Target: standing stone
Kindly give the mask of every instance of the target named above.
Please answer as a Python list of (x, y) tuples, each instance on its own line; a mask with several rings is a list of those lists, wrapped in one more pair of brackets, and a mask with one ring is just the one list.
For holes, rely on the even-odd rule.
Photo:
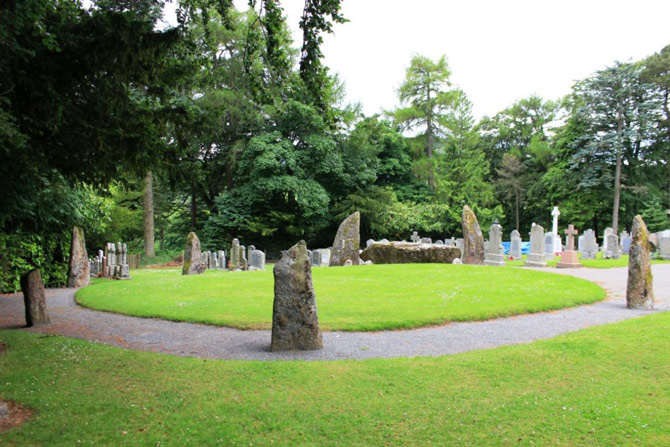
[(532, 267), (546, 267), (544, 248), (544, 230), (542, 226), (533, 223), (531, 228), (530, 237), (530, 251), (523, 266)]
[(620, 245), (621, 253), (628, 256), (630, 247), (632, 241), (632, 237), (625, 231), (624, 230), (621, 234), (620, 239)]
[(45, 292), (39, 269), (34, 269), (22, 275), (20, 279), (20, 284), (24, 299), (25, 308), (26, 326), (30, 327), (50, 323), (50, 320), (46, 311)]
[(280, 261), (274, 266), (274, 291), (273, 320), (271, 340), (271, 351), (304, 350), (315, 350), (323, 348), (322, 335), (319, 327), (315, 295), (312, 283), (311, 263), (307, 255), (307, 247), (303, 240), (288, 250), (283, 252)]
[(654, 300), (653, 293), (653, 280), (650, 262), (650, 252), (649, 233), (641, 216), (637, 215), (633, 220), (632, 231), (632, 240), (630, 248), (628, 271), (627, 293), (626, 294), (627, 307), (633, 309), (652, 309)]
[(574, 236), (578, 234), (578, 231), (574, 229), (574, 225), (570, 224), (568, 229), (564, 230), (567, 236), (566, 243), (566, 249), (562, 252), (560, 261), (557, 264), (556, 268), (577, 268), (582, 267), (578, 260), (578, 256), (574, 246)]
[(606, 246), (605, 257), (608, 259), (620, 259), (621, 255), (621, 252), (619, 248), (618, 237), (616, 234), (612, 233), (607, 236), (606, 242)]
[(554, 259), (554, 234), (550, 232), (546, 232), (544, 236), (544, 244), (545, 260), (549, 261)]
[(262, 251), (254, 249), (250, 254), (250, 263), (249, 270), (265, 270), (265, 253)]
[(230, 251), (229, 270), (234, 271), (238, 269), (240, 265), (240, 246), (238, 238), (234, 238), (232, 242)]
[(496, 218), (490, 228), (488, 249), (485, 255), (485, 265), (494, 266), (505, 266), (504, 251), (502, 247), (502, 229)]
[(517, 230), (513, 230), (510, 235), (510, 252), (509, 252), (511, 260), (522, 260), (522, 250), (521, 246), (522, 244), (522, 240), (520, 234)]
[(194, 232), (190, 232), (187, 237), (183, 260), (183, 266), (182, 275), (189, 275), (200, 274), (205, 271), (207, 267), (206, 263), (203, 263), (200, 242), (198, 237)]
[(358, 265), (360, 261), (359, 255), (360, 237), (359, 229), (360, 227), (360, 213), (357, 211), (349, 216), (342, 222), (334, 239), (330, 261), (330, 266), (341, 266), (345, 265), (346, 261), (350, 260), (352, 265)]
[(484, 264), (484, 239), (477, 219), (473, 211), (465, 204), (462, 214), (462, 227), (464, 244), (463, 246), (461, 259), (463, 264), (475, 264), (480, 265)]
[(72, 232), (71, 249), (68, 272), (67, 287), (82, 287), (90, 284), (90, 265), (86, 250), (83, 230), (75, 226)]
[(598, 251), (598, 246), (595, 233), (592, 229), (588, 229), (583, 233), (584, 240), (582, 245), (581, 250), (582, 259), (595, 259), (596, 255)]

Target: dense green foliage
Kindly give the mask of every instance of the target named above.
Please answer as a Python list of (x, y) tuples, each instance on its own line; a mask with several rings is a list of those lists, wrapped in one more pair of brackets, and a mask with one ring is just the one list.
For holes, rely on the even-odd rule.
[(670, 369), (670, 312), (577, 331), (550, 340), (450, 356), (325, 362), (298, 362), (222, 361), (179, 357), (119, 349), (79, 340), (13, 331), (0, 331), (0, 340), (9, 347), (0, 357), (0, 395), (36, 409), (31, 422), (0, 435), (0, 444), (28, 446), (81, 445), (109, 446), (126, 445), (231, 445), (322, 446), (401, 445), (640, 446), (670, 445)]
[[(576, 278), (524, 269), (504, 269), (491, 267), (436, 264), (409, 264), (405, 265), (372, 265), (354, 269), (336, 268), (319, 268), (312, 271), (314, 287), (318, 303), (320, 326), (326, 330), (364, 331), (419, 327), (457, 321), (470, 321), (563, 308), (602, 300), (605, 296), (604, 290), (595, 284)], [(175, 269), (133, 270), (133, 281), (118, 281), (100, 280), (76, 293), (77, 302), (87, 307), (139, 316), (198, 322), (243, 328), (270, 328), (272, 319), (273, 277), (271, 270), (242, 273), (236, 272), (208, 271), (203, 275), (183, 276)], [(405, 278), (401, 283), (395, 279), (401, 276)]]
[(10, 290), (22, 268), (46, 264), (55, 270), (47, 278), (63, 278), (62, 255), (50, 247), (62, 246), (75, 223), (85, 229), (90, 253), (110, 240), (126, 240), (133, 251), (142, 248), (142, 180), (148, 171), (153, 172), (156, 239), (162, 250), (182, 250), (186, 233), (197, 231), (205, 249), (226, 249), (233, 237), (268, 251), (270, 258), (302, 238), (312, 247), (329, 247), (340, 220), (352, 211), (361, 211), (361, 239), (405, 239), (414, 231), (437, 240), (460, 235), (459, 215), (465, 203), (475, 210), (484, 229), (497, 217), (506, 232), (516, 228), (525, 236), (532, 222), (550, 226), (549, 210), (556, 205), (562, 210), (561, 221), (602, 232), (608, 226), (628, 227), (634, 215), (644, 211), (655, 229), (668, 228), (666, 211), (670, 206), (670, 46), (642, 61), (614, 64), (575, 84), (572, 95), (555, 102), (534, 96), (519, 100), (501, 112), (475, 122), (467, 94), (452, 84), (447, 58), (412, 57), (398, 92), (400, 106), (382, 116), (365, 117), (358, 106), (344, 103), (343, 83), (322, 63), (322, 35), (345, 21), (339, 0), (306, 0), (302, 20), (303, 42), (293, 45), (280, 0), (251, 0), (247, 12), (236, 11), (230, 0), (186, 0), (179, 3), (175, 27), (160, 22), (163, 0), (71, 2), (30, 0), (4, 3), (0, 8), (0, 184), (0, 232), (13, 253), (21, 253), (21, 240), (35, 241), (39, 254), (0, 263), (0, 284)]

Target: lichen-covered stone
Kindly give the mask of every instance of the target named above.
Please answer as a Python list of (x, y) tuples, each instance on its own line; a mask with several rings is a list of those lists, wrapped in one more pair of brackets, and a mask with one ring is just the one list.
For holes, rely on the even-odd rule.
[(628, 308), (635, 309), (652, 309), (654, 300), (653, 293), (653, 280), (650, 262), (650, 252), (652, 248), (649, 239), (649, 233), (641, 216), (637, 215), (633, 220), (632, 231), (632, 240), (629, 252), (628, 278), (626, 299)]
[(359, 265), (360, 229), (360, 213), (357, 211), (346, 218), (340, 225), (334, 240), (331, 253), (330, 266), (344, 266), (347, 260), (351, 260), (352, 265)]
[(321, 331), (319, 327), (315, 295), (312, 282), (311, 267), (311, 262), (308, 256), (305, 242), (301, 241), (288, 250), (283, 252), (280, 261), (274, 266), (274, 295), (271, 351), (302, 350), (315, 350), (323, 348)]
[(465, 204), (462, 214), (462, 227), (464, 243), (464, 247), (462, 257), (461, 259), (463, 264), (475, 264), (480, 265), (484, 264), (485, 255), (484, 244), (484, 240), (482, 232), (474, 212)]
[(72, 232), (71, 249), (68, 272), (67, 287), (83, 287), (90, 284), (90, 266), (86, 250), (83, 230), (75, 226)]
[(190, 232), (187, 237), (184, 255), (182, 274), (185, 275), (189, 275), (202, 274), (207, 268), (207, 264), (203, 262), (200, 243), (199, 239), (194, 232)]
[(40, 269), (34, 269), (22, 275), (20, 279), (20, 283), (24, 298), (25, 309), (26, 325), (29, 327), (51, 323), (46, 310), (45, 289), (41, 277)]
[(428, 263), (451, 263), (461, 255), (459, 248), (442, 245), (435, 245), (419, 244), (404, 242), (393, 242), (384, 244), (375, 242), (365, 249), (359, 256), (365, 261), (371, 261), (375, 264)]

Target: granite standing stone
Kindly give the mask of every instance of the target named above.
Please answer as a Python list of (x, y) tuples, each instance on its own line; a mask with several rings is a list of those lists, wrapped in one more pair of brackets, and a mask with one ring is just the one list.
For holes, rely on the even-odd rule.
[(505, 266), (504, 251), (502, 244), (502, 229), (496, 218), (490, 228), (488, 249), (485, 255), (485, 265), (494, 266)]
[(465, 204), (462, 214), (462, 227), (464, 244), (463, 247), (461, 260), (463, 264), (475, 264), (480, 265), (484, 264), (484, 239), (477, 219), (473, 211)]
[(360, 213), (357, 211), (349, 216), (342, 222), (334, 239), (330, 261), (330, 266), (341, 266), (345, 265), (346, 261), (350, 260), (353, 265), (358, 265), (360, 262), (359, 254), (360, 242)]
[(316, 299), (312, 283), (311, 263), (307, 255), (307, 247), (303, 240), (286, 251), (282, 252), (281, 258), (274, 268), (274, 291), (273, 320), (271, 340), (271, 351), (304, 350), (315, 350), (323, 348), (322, 335), (319, 326), (316, 304)]
[(513, 230), (510, 235), (510, 250), (509, 255), (512, 260), (522, 260), (522, 248), (521, 250), (522, 240), (520, 234), (517, 230)]
[(86, 286), (90, 284), (90, 265), (86, 250), (83, 230), (75, 226), (72, 232), (71, 249), (68, 272), (67, 287), (74, 287), (76, 288)]
[(543, 227), (534, 223), (533, 222), (530, 233), (530, 251), (523, 266), (532, 267), (546, 267), (544, 248), (544, 238), (545, 236)]
[(182, 275), (194, 275), (203, 273), (207, 267), (205, 263), (203, 263), (200, 242), (198, 237), (194, 232), (190, 232), (187, 237), (183, 260), (183, 264)]
[(632, 231), (632, 240), (630, 248), (628, 271), (627, 293), (626, 294), (627, 307), (633, 309), (652, 309), (654, 301), (653, 290), (653, 280), (650, 262), (650, 252), (649, 233), (641, 216), (637, 215), (633, 220)]
[(582, 259), (595, 259), (596, 255), (598, 251), (598, 246), (595, 233), (592, 229), (587, 229), (583, 235), (583, 242), (581, 246), (581, 251)]
[(30, 327), (50, 323), (46, 308), (45, 291), (41, 276), (39, 269), (34, 269), (22, 275), (20, 279), (20, 284), (24, 298), (25, 310), (26, 326)]
[(230, 254), (230, 265), (229, 267), (231, 271), (237, 270), (240, 266), (240, 246), (238, 238), (234, 238), (231, 245)]

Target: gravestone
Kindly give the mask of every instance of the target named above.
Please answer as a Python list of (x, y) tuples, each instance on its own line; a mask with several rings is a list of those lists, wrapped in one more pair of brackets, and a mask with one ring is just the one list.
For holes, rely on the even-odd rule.
[(45, 289), (41, 277), (40, 269), (35, 269), (23, 274), (20, 278), (20, 284), (24, 299), (25, 310), (26, 326), (30, 327), (50, 323), (50, 320), (46, 311)]
[(553, 254), (562, 252), (562, 245), (560, 236), (558, 233), (558, 217), (561, 214), (557, 206), (555, 206), (551, 214), (553, 219), (552, 222), (553, 247), (551, 251), (552, 255), (553, 260)]
[(603, 239), (603, 243), (601, 249), (601, 250), (604, 255), (607, 251), (607, 237), (613, 234), (613, 230), (611, 227), (607, 227), (604, 231)]
[(436, 245), (445, 245), (443, 241), (441, 240), (437, 240), (433, 243)]
[(530, 233), (530, 251), (523, 266), (532, 267), (546, 267), (544, 247), (544, 242), (545, 236), (543, 227), (534, 223), (533, 222)]
[(490, 228), (488, 249), (485, 254), (485, 265), (494, 266), (505, 266), (504, 251), (502, 244), (502, 229), (496, 218)]
[(455, 241), (455, 247), (458, 248), (461, 254), (461, 258), (462, 257), (464, 250), (464, 239), (462, 238), (457, 238)]
[(281, 258), (274, 268), (274, 290), (273, 319), (271, 341), (271, 351), (304, 350), (314, 350), (323, 348), (321, 332), (319, 326), (316, 304), (316, 299), (312, 282), (311, 263), (307, 255), (307, 247), (303, 240), (286, 251), (282, 252)]
[(218, 253), (218, 269), (223, 270), (225, 270), (227, 266), (226, 262), (226, 258), (225, 251), (223, 250), (219, 250)]
[(366, 242), (366, 248), (373, 244), (375, 241), (372, 239), (368, 239)]
[(587, 229), (583, 235), (583, 242), (581, 246), (581, 253), (582, 259), (595, 259), (596, 255), (598, 251), (598, 246), (595, 233), (592, 229)]
[(420, 243), (425, 244), (432, 244), (432, 239), (430, 238), (421, 238), (420, 241)]
[(357, 211), (346, 218), (339, 227), (333, 243), (329, 266), (341, 266), (345, 265), (346, 261), (350, 260), (352, 265), (358, 265), (360, 261), (359, 255), (360, 241), (360, 213)]
[(414, 231), (411, 236), (410, 238), (411, 242), (415, 243), (419, 243), (421, 239), (416, 231)]
[(545, 260), (549, 261), (554, 259), (554, 234), (550, 232), (546, 232), (544, 236), (544, 244)]
[(239, 257), (240, 261), (239, 264), (239, 268), (242, 270), (247, 270), (248, 268), (248, 263), (246, 247), (242, 245), (241, 244), (239, 253), (240, 253)]
[(202, 260), (202, 256), (199, 238), (197, 236), (194, 232), (190, 232), (187, 236), (183, 259), (183, 264), (182, 275), (188, 275), (201, 274), (206, 270), (207, 266)]
[(75, 226), (72, 232), (70, 260), (69, 261), (67, 287), (82, 287), (90, 284), (91, 268), (87, 255), (83, 230)]
[(522, 251), (521, 247), (522, 241), (520, 234), (517, 230), (513, 230), (510, 235), (510, 250), (509, 255), (512, 260), (522, 260)]
[(650, 254), (651, 246), (649, 242), (649, 233), (641, 216), (637, 215), (634, 219), (632, 227), (632, 240), (630, 248), (626, 299), (628, 308), (635, 309), (652, 309), (654, 301), (653, 290), (653, 280), (650, 261)]
[(318, 249), (313, 251), (313, 261), (314, 259), (313, 265), (326, 267), (329, 266), (330, 261), (330, 257), (331, 249)]
[(240, 246), (238, 238), (234, 238), (231, 244), (229, 265), (229, 269), (232, 271), (239, 269), (240, 265)]
[(605, 257), (608, 259), (620, 259), (621, 255), (621, 252), (619, 248), (618, 236), (612, 232), (607, 236)]
[(568, 228), (565, 232), (567, 236), (566, 243), (566, 249), (562, 252), (560, 261), (557, 264), (556, 268), (577, 268), (582, 267), (578, 260), (578, 256), (574, 246), (574, 236), (578, 234), (578, 231), (574, 229), (574, 227), (571, 223)]
[(473, 264), (480, 265), (484, 264), (484, 239), (477, 219), (473, 211), (466, 204), (463, 209), (462, 217), (463, 244), (461, 260), (464, 264)]
[(116, 258), (116, 246), (112, 243), (107, 243), (106, 248), (106, 253), (105, 257), (107, 261), (105, 272), (105, 276), (110, 278), (114, 276), (115, 272)]
[(628, 255), (631, 242), (632, 242), (632, 238), (628, 232), (624, 231), (623, 231), (620, 236), (619, 240), (621, 245), (621, 253), (625, 255)]
[(250, 254), (250, 261), (249, 270), (265, 270), (265, 254), (263, 251), (254, 249)]
[(445, 245), (454, 247), (455, 245), (456, 247), (456, 239), (453, 237), (452, 237), (448, 239), (445, 239)]
[(658, 247), (657, 249), (658, 253), (658, 259), (666, 260), (670, 260), (670, 230), (665, 230), (665, 231), (657, 233)]
[(583, 234), (579, 236), (578, 237), (578, 251), (580, 255), (582, 254), (584, 247), (584, 236)]

